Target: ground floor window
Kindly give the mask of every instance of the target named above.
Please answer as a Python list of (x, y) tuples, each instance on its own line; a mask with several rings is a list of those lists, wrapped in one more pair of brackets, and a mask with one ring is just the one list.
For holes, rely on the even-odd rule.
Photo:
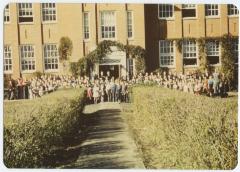
[(174, 52), (173, 41), (164, 40), (160, 40), (159, 43), (159, 51), (160, 49), (159, 53), (160, 67), (173, 67), (174, 65)]
[(197, 64), (197, 54), (196, 41), (188, 40), (184, 40), (183, 43), (182, 51), (183, 53), (183, 65), (186, 66), (196, 66)]
[(31, 71), (35, 70), (35, 62), (34, 47), (33, 45), (22, 45), (20, 46), (20, 50), (21, 66), (21, 70), (24, 71)]
[(7, 72), (13, 71), (12, 70), (12, 54), (11, 47), (9, 45), (5, 45), (4, 48), (4, 71)]
[(44, 47), (44, 60), (45, 70), (57, 70), (58, 68), (59, 57), (58, 54), (57, 45), (55, 44), (45, 44)]
[(219, 41), (208, 41), (206, 44), (207, 54), (207, 58), (210, 65), (215, 65), (220, 63), (220, 54)]
[(239, 63), (238, 62), (239, 48), (238, 39), (235, 39), (233, 42), (234, 55), (235, 59), (235, 63)]
[(127, 58), (127, 70), (130, 76), (133, 76), (134, 72), (134, 59), (132, 58)]

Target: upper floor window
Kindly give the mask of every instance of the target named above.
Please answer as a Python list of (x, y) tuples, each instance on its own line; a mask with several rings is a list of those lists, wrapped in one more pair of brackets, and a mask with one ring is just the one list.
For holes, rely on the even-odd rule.
[(158, 14), (160, 19), (173, 18), (174, 9), (174, 5), (172, 4), (159, 4), (158, 7)]
[(132, 38), (133, 36), (133, 12), (131, 11), (127, 11), (127, 28), (128, 38)]
[(89, 26), (89, 14), (90, 13), (86, 12), (84, 13), (83, 14), (83, 30), (84, 34), (83, 32), (84, 39), (89, 39), (90, 35)]
[(4, 23), (9, 23), (10, 21), (10, 13), (9, 4), (5, 6), (4, 13)]
[(170, 67), (174, 66), (174, 52), (173, 41), (164, 40), (160, 40), (159, 45), (160, 52), (159, 50), (160, 56), (160, 67)]
[(236, 6), (232, 4), (228, 4), (228, 15), (238, 15), (239, 13), (239, 12)]
[(12, 54), (11, 47), (7, 45), (5, 46), (4, 47), (4, 72), (11, 72), (12, 70)]
[(116, 34), (115, 13), (114, 11), (105, 11), (101, 12), (101, 37), (104, 38), (108, 39), (111, 38), (115, 38)]
[(183, 4), (182, 7), (182, 17), (196, 17), (196, 5), (194, 4)]
[(205, 16), (218, 16), (219, 14), (219, 9), (218, 4), (205, 4)]
[(183, 43), (183, 64), (187, 66), (197, 65), (197, 54), (196, 41), (188, 40), (184, 40)]
[(21, 70), (24, 71), (34, 71), (35, 69), (35, 60), (34, 49), (33, 45), (22, 45), (20, 46), (20, 50), (21, 66)]
[(56, 21), (56, 4), (54, 3), (43, 3), (42, 6), (42, 21), (45, 22), (49, 22)]
[(19, 23), (24, 23), (33, 22), (33, 12), (32, 3), (20, 3), (18, 4), (19, 14)]
[(59, 59), (57, 45), (55, 44), (45, 44), (44, 47), (44, 60), (45, 70), (54, 70), (58, 69), (58, 65)]
[(219, 41), (208, 41), (206, 44), (207, 53), (207, 57), (209, 64), (213, 65), (215, 64), (219, 64), (220, 62), (220, 54)]

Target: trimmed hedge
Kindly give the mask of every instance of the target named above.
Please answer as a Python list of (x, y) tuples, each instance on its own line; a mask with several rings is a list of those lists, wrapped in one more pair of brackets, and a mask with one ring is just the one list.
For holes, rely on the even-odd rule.
[(65, 138), (74, 131), (79, 123), (84, 105), (84, 99), (85, 93), (83, 89), (69, 89), (65, 90), (60, 90), (38, 99), (6, 102), (4, 102), (4, 163), (9, 168), (25, 168), (48, 167), (50, 159), (57, 147), (62, 146)]
[(223, 99), (192, 95), (191, 94), (157, 87), (144, 87), (141, 86), (133, 88), (133, 114), (126, 115), (129, 123), (132, 129), (137, 142), (143, 153), (144, 162), (147, 168), (195, 169), (232, 169), (236, 167), (237, 163), (237, 142), (238, 138), (237, 127), (238, 127), (237, 120), (237, 96)]

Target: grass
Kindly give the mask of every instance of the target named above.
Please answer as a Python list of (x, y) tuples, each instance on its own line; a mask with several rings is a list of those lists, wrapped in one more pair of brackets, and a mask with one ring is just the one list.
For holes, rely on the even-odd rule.
[(187, 93), (156, 87), (148, 87), (140, 86), (133, 88), (132, 99), (133, 99), (132, 112), (127, 108), (127, 112), (125, 116), (133, 132), (136, 141), (143, 154), (144, 163), (147, 168), (151, 168), (158, 169), (162, 168), (177, 169), (232, 169), (236, 167), (237, 163), (237, 115), (237, 96), (222, 99), (220, 98), (211, 98), (203, 96), (198, 96)]
[(83, 89), (63, 89), (65, 90), (60, 90), (40, 98), (32, 100), (4, 101), (4, 163), (9, 168), (24, 168), (47, 167), (51, 161), (50, 157), (51, 157), (57, 147), (62, 145), (65, 138), (74, 131), (76, 127), (78, 127), (81, 116), (81, 112), (84, 105), (84, 93)]

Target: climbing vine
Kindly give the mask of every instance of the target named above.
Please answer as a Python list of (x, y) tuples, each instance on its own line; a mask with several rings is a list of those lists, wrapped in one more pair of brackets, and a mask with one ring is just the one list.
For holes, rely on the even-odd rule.
[(108, 54), (112, 52), (111, 46), (115, 46), (120, 51), (125, 51), (128, 57), (131, 58), (135, 58), (136, 70), (137, 73), (146, 71), (145, 70), (145, 51), (142, 47), (133, 45), (125, 45), (119, 42), (115, 41), (108, 40), (104, 40), (98, 44), (96, 49), (92, 51), (77, 62), (73, 62), (70, 69), (72, 73), (76, 75), (89, 74), (90, 72), (90, 68), (92, 68), (94, 64), (94, 63), (98, 63)]

